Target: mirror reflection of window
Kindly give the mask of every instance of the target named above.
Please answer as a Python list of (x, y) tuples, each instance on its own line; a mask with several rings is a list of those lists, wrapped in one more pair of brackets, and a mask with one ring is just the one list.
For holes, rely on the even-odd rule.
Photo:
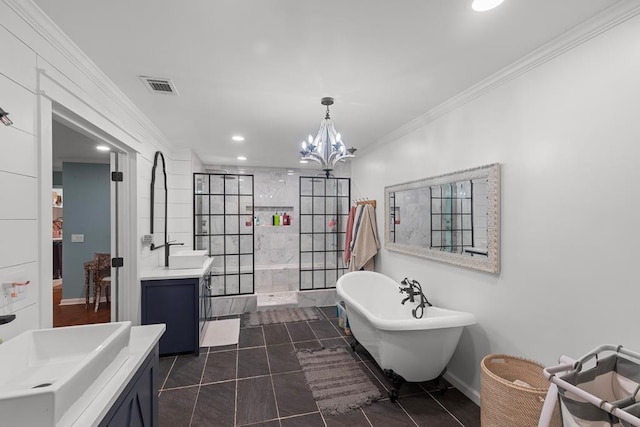
[(474, 184), (472, 180), (447, 183), (431, 187), (431, 193), (432, 241), (431, 248), (446, 252), (466, 254), (465, 249), (474, 246), (473, 208)]

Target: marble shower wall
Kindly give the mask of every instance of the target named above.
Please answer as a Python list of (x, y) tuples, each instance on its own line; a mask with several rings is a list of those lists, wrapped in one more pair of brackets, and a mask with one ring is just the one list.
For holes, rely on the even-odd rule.
[[(256, 269), (258, 266), (293, 265), (297, 268), (299, 261), (299, 175), (299, 171), (273, 168), (259, 168), (250, 170), (254, 175), (254, 215), (258, 218), (257, 225), (254, 230), (255, 236), (255, 246), (254, 251)], [(281, 215), (285, 213), (291, 216), (291, 226), (272, 226), (272, 216), (277, 213)]]
[[(217, 169), (226, 169), (229, 173), (250, 174), (254, 175), (254, 232), (255, 291), (258, 293), (297, 290), (299, 286), (299, 275), (298, 271), (299, 257), (299, 175), (308, 175), (307, 171), (276, 168), (242, 168), (223, 166)], [(291, 217), (291, 226), (272, 226), (272, 216), (277, 213), (281, 215), (285, 213)]]

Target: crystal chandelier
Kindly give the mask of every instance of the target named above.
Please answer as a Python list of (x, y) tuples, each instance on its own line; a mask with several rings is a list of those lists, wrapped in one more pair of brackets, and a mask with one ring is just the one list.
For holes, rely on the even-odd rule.
[(329, 107), (335, 101), (330, 97), (326, 97), (321, 99), (321, 104), (327, 107), (325, 118), (321, 123), (320, 128), (314, 140), (310, 134), (307, 141), (302, 141), (302, 149), (300, 152), (302, 161), (312, 160), (320, 164), (327, 177), (327, 179), (337, 163), (346, 159), (355, 157), (354, 153), (357, 149), (352, 147), (347, 149), (341, 138), (340, 133), (336, 132), (334, 125), (330, 118)]

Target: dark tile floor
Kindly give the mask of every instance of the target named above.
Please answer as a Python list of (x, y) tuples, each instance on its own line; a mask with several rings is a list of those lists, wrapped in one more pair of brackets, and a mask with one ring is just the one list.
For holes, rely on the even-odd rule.
[(382, 392), (383, 399), (361, 409), (344, 414), (331, 416), (320, 412), (307, 385), (295, 353), (296, 349), (328, 347), (340, 345), (347, 346), (352, 341), (338, 326), (334, 307), (322, 307), (325, 320), (267, 325), (241, 328), (238, 345), (202, 349), (200, 357), (185, 355), (160, 358), (160, 381), (159, 410), (160, 426), (176, 427), (203, 426), (224, 427), (228, 426), (295, 427), (383, 426), (387, 427), (418, 426), (432, 427), (459, 426), (471, 427), (480, 426), (480, 408), (451, 386), (443, 395), (433, 382), (404, 384), (400, 390), (400, 398), (393, 404), (386, 396), (391, 384), (366, 351), (358, 347), (354, 357)]

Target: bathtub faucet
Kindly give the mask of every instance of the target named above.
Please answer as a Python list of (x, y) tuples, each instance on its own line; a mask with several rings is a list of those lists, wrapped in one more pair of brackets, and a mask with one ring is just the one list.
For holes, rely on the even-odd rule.
[(400, 287), (400, 293), (406, 292), (408, 296), (401, 301), (401, 304), (404, 305), (406, 301), (415, 302), (415, 297), (417, 293), (412, 286), (408, 286), (406, 287)]
[(404, 288), (400, 287), (400, 293), (406, 292), (408, 296), (400, 302), (403, 304), (408, 300), (411, 302), (415, 302), (415, 296), (420, 296), (420, 302), (418, 306), (414, 309), (412, 311), (413, 316), (417, 319), (422, 318), (425, 308), (432, 306), (424, 294), (421, 287), (420, 283), (415, 280), (411, 279), (405, 278), (401, 283), (407, 287)]
[(399, 287), (400, 293), (407, 293), (408, 296), (401, 301), (401, 304), (404, 305), (407, 301), (411, 302), (415, 302), (415, 297), (421, 293), (416, 289), (416, 284), (420, 285), (418, 282), (412, 279), (406, 278), (400, 283), (406, 287)]

